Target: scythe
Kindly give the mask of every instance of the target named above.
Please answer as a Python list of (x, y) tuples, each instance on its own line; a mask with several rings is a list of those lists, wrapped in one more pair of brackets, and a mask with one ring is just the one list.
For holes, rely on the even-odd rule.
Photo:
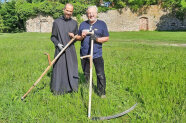
[(76, 39), (77, 35), (73, 37), (69, 42), (59, 53), (54, 59), (52, 62), (49, 60), (49, 56), (48, 55), (49, 65), (37, 80), (32, 86), (24, 95), (24, 97), (23, 95), (21, 99), (24, 100), (25, 98), (28, 94), (39, 82), (42, 78), (47, 72), (56, 61), (67, 48), (72, 44), (75, 39)]
[[(90, 77), (88, 78), (90, 78), (89, 82), (90, 80), (89, 87), (89, 96), (88, 111), (88, 117), (90, 120), (91, 116), (91, 103), (92, 87), (92, 71), (93, 67), (92, 69), (93, 65), (93, 50), (94, 40), (91, 39), (90, 55), (82, 56), (81, 59), (85, 58), (89, 58), (90, 62)], [(92, 120), (107, 120), (123, 116), (124, 115), (131, 111), (136, 107), (137, 103), (136, 104), (132, 106), (132, 107), (125, 111), (121, 113), (115, 115), (102, 117), (93, 117)], [(92, 35), (94, 35), (94, 31), (97, 31), (95, 30), (89, 30), (87, 34)]]

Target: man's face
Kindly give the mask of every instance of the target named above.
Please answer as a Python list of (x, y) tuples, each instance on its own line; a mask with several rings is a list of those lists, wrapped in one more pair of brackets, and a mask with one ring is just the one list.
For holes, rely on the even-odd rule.
[(66, 5), (66, 6), (63, 11), (64, 12), (64, 16), (66, 19), (70, 19), (73, 13), (73, 6), (69, 5)]
[(89, 21), (91, 22), (95, 22), (97, 19), (97, 13), (95, 8), (89, 8), (87, 11), (87, 16)]

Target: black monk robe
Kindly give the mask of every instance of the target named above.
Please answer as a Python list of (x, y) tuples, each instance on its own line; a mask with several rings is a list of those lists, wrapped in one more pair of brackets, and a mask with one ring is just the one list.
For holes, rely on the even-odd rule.
[[(78, 91), (78, 66), (77, 57), (75, 49), (74, 44), (71, 44), (59, 58), (55, 63), (53, 66), (52, 76), (51, 81), (50, 87), (52, 92), (55, 94), (61, 94), (73, 91)], [(66, 20), (63, 16), (54, 21), (53, 24), (51, 39), (55, 46), (55, 57), (60, 51), (61, 50), (57, 47), (58, 43), (60, 43), (64, 45), (64, 46), (71, 40), (68, 34), (70, 32), (75, 34), (75, 36), (78, 32), (78, 28), (77, 23), (75, 20), (71, 19)]]

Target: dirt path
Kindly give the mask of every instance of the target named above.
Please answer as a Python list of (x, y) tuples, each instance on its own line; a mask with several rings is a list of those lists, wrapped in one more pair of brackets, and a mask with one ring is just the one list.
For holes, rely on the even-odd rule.
[(173, 43), (159, 42), (137, 42), (139, 43), (153, 45), (166, 46), (170, 46), (181, 47), (186, 47), (186, 43)]
[[(168, 46), (181, 47), (186, 47), (186, 43), (171, 43), (163, 42), (155, 41), (157, 42), (145, 41), (133, 41), (130, 40), (126, 41), (117, 41), (121, 43), (132, 42), (139, 44), (153, 45), (160, 46)], [(113, 46), (113, 43), (112, 45), (108, 44), (104, 44), (107, 45)]]
[(179, 47), (186, 47), (186, 44), (163, 44), (166, 45)]

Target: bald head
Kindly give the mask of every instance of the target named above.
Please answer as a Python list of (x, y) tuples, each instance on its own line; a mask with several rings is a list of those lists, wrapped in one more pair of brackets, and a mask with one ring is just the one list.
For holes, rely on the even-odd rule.
[(65, 9), (68, 7), (72, 7), (73, 9), (73, 5), (69, 3), (67, 3), (64, 8)]

